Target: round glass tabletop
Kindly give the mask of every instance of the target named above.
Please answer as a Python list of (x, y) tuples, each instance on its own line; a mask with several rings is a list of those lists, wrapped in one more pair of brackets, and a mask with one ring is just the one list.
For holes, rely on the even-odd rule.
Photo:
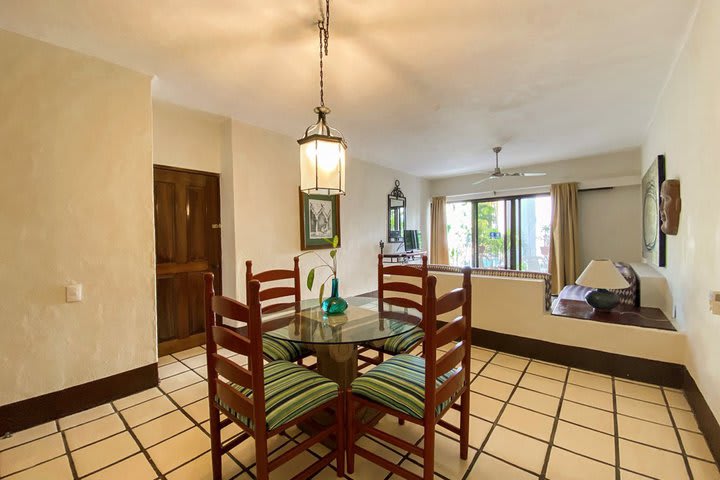
[(351, 297), (346, 299), (349, 308), (341, 315), (326, 315), (316, 300), (306, 300), (289, 306), (284, 310), (263, 314), (263, 333), (272, 337), (299, 343), (314, 344), (356, 344), (385, 339), (405, 333), (413, 329), (421, 322), (422, 316), (418, 310), (398, 307), (384, 303), (381, 310), (375, 297)]

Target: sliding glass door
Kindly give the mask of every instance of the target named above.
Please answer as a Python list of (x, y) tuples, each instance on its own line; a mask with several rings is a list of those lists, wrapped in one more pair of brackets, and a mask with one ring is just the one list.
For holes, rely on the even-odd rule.
[(548, 263), (550, 228), (550, 200), (547, 194), (530, 196), (448, 203), (447, 207), (448, 237), (450, 264), (459, 266), (470, 265), (481, 268), (541, 271), (547, 271)]

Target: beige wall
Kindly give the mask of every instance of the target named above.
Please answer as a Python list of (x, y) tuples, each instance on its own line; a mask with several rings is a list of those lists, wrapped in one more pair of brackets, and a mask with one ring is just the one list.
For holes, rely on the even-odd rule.
[(554, 183), (579, 182), (586, 188), (633, 184), (640, 184), (640, 149), (631, 149), (606, 154), (554, 162), (520, 168), (508, 168), (507, 171), (520, 171), (543, 172), (548, 175), (537, 177), (521, 177), (490, 180), (478, 185), (471, 184), (486, 177), (486, 174), (476, 174), (434, 179), (430, 181), (430, 194), (473, 198), (489, 198), (495, 196), (519, 195), (529, 193), (549, 192), (549, 185)]
[(229, 120), (225, 117), (215, 115), (186, 108), (157, 100), (153, 100), (153, 163), (157, 165), (173, 166), (183, 168), (208, 172), (220, 173), (225, 139), (229, 132)]
[(580, 192), (578, 196), (578, 208), (580, 243), (580, 261), (583, 269), (593, 259), (607, 258), (628, 263), (641, 261), (641, 189), (639, 185), (614, 187), (610, 190), (594, 190)]
[(476, 186), (471, 185), (486, 175), (477, 174), (430, 180), (430, 195), (445, 195), (450, 200), (465, 200), (542, 193), (548, 193), (550, 183), (580, 182), (580, 189), (588, 189), (612, 187), (611, 189), (587, 191), (580, 192), (578, 209), (580, 226), (580, 259), (582, 268), (594, 258), (610, 258), (617, 261), (634, 262), (640, 260), (641, 202), (639, 185), (640, 179), (640, 149), (632, 149), (595, 156), (561, 161), (508, 170), (515, 171), (535, 171), (546, 172), (547, 176), (492, 180)]
[(235, 295), (234, 234), (234, 203), (232, 173), (232, 155), (231, 122), (229, 118), (211, 114), (160, 101), (154, 99), (152, 103), (153, 113), (153, 163), (157, 165), (169, 166), (214, 173), (222, 173), (220, 179), (221, 209), (221, 247), (223, 256), (222, 271), (222, 281), (224, 293), (231, 296)]
[(643, 148), (643, 171), (648, 168), (653, 159), (659, 154), (666, 154), (667, 178), (678, 178), (681, 184), (682, 210), (678, 235), (667, 237), (667, 268), (659, 269), (668, 279), (677, 311), (677, 321), (687, 332), (689, 343), (687, 366), (717, 418), (720, 418), (720, 371), (717, 367), (720, 362), (720, 317), (711, 315), (708, 308), (708, 295), (711, 290), (720, 290), (720, 216), (718, 212), (718, 168), (720, 160), (720, 89), (720, 1), (704, 0), (700, 4), (693, 28), (660, 101)]
[[(0, 65), (4, 66), (0, 82), (0, 156), (4, 168), (0, 179), (0, 292), (0, 317), (4, 323), (0, 343), (0, 405), (6, 404), (73, 386), (156, 362), (156, 340), (152, 182), (152, 158), (150, 78), (98, 60), (0, 30)], [(65, 285), (73, 282), (83, 283), (85, 300), (80, 303), (65, 304)]]
[[(232, 132), (234, 195), (236, 236), (235, 243), (237, 286), (238, 298), (245, 299), (244, 284), (245, 260), (252, 259), (257, 270), (290, 266), (292, 257), (300, 253), (299, 244), (300, 227), (298, 191), (299, 179), (298, 147), (295, 139), (233, 120)], [(427, 204), (427, 182), (416, 177), (361, 161), (351, 156), (347, 164), (347, 195), (340, 198), (342, 245), (338, 257), (341, 294), (350, 295), (377, 290), (376, 256), (379, 251), (378, 242), (386, 239), (386, 221), (387, 195), (392, 189), (396, 178), (400, 180), (402, 188), (408, 199), (408, 227), (426, 229), (424, 211)], [(302, 275), (321, 262), (312, 255), (305, 255), (301, 262)], [(327, 249), (319, 254), (327, 256)]]

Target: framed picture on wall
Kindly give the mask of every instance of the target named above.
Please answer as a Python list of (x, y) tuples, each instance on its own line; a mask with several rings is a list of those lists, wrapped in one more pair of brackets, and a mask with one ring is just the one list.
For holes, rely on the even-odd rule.
[(666, 265), (666, 236), (660, 228), (660, 187), (665, 179), (665, 155), (659, 155), (656, 159), (650, 166), (643, 177), (642, 184), (642, 195), (643, 247), (643, 256), (646, 261), (656, 266), (663, 267)]
[(340, 195), (328, 195), (308, 194), (299, 190), (300, 222), (300, 228), (301, 250), (323, 249), (332, 248), (332, 240), (336, 234), (339, 240), (338, 248), (341, 244), (340, 219)]

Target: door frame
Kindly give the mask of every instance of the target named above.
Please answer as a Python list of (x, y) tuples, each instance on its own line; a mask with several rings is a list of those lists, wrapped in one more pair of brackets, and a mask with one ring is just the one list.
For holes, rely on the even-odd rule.
[[(191, 348), (205, 343), (206, 333), (203, 332), (180, 339), (169, 340), (161, 343), (156, 340), (158, 347), (158, 357), (164, 356), (173, 353)], [(220, 173), (204, 171), (173, 166), (157, 164), (153, 163), (153, 182), (155, 177), (155, 170), (158, 169), (175, 172), (202, 175), (217, 179), (218, 186), (216, 199), (221, 231), (222, 225), (222, 211), (220, 187), (221, 189)], [(222, 291), (222, 232), (217, 245), (218, 257), (218, 270), (219, 274), (216, 279), (216, 294), (221, 295)], [(155, 300), (156, 326), (158, 321), (158, 313), (157, 290), (155, 293)], [(155, 210), (154, 205), (155, 199), (153, 195), (153, 230), (155, 230)], [(156, 259), (155, 264), (155, 281), (157, 284), (157, 255), (155, 254)], [(155, 242), (153, 239), (153, 251), (155, 247)]]

